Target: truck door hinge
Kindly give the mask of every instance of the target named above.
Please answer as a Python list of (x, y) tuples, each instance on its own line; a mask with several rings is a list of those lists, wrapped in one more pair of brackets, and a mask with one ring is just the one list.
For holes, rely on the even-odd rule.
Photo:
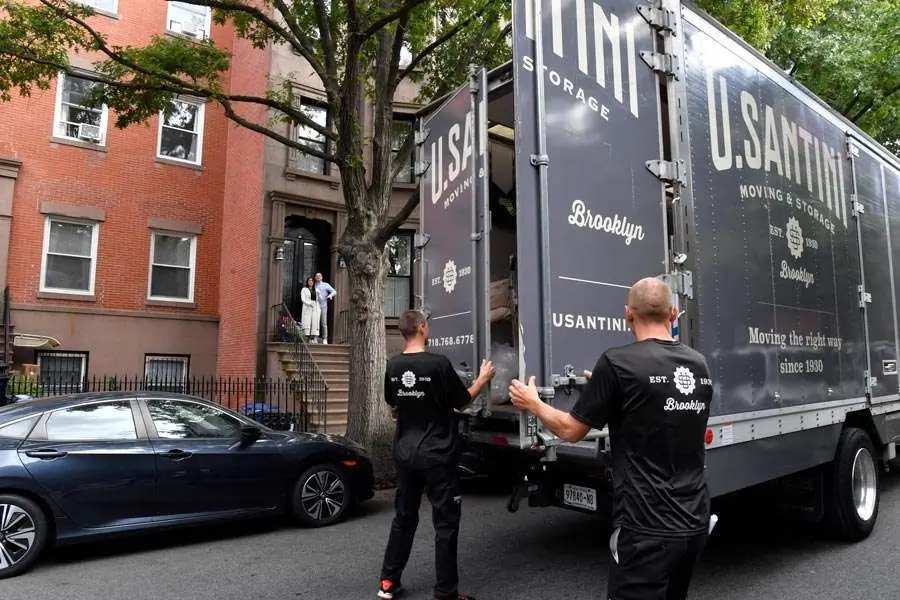
[(865, 308), (867, 303), (872, 303), (872, 297), (871, 293), (867, 292), (864, 285), (857, 286), (858, 294), (858, 298), (859, 308)]
[(871, 393), (872, 389), (873, 388), (878, 385), (878, 381), (876, 377), (872, 376), (869, 370), (864, 370), (864, 379), (865, 383), (866, 393)]
[(640, 55), (643, 62), (655, 72), (674, 77), (676, 80), (680, 80), (680, 63), (678, 57), (672, 54), (652, 52), (653, 51), (642, 51)]
[(645, 164), (646, 168), (661, 181), (668, 183), (677, 183), (682, 186), (686, 186), (686, 175), (683, 161), (648, 160)]
[(670, 32), (672, 35), (676, 35), (676, 17), (675, 12), (662, 7), (657, 3), (654, 5), (641, 5), (636, 8), (639, 13), (650, 26), (658, 31), (663, 31)]
[(865, 208), (862, 202), (859, 201), (857, 194), (851, 193), (849, 199), (851, 206), (852, 216), (858, 218), (860, 215), (865, 213)]
[(693, 300), (693, 280), (691, 271), (684, 270), (666, 274), (659, 275), (658, 278), (664, 282), (676, 293), (684, 296)]
[(847, 141), (847, 152), (848, 158), (858, 158), (860, 153), (859, 148), (853, 140), (848, 138)]
[(530, 155), (530, 164), (536, 167), (549, 165), (549, 156), (546, 154), (537, 155), (539, 154), (534, 154)]

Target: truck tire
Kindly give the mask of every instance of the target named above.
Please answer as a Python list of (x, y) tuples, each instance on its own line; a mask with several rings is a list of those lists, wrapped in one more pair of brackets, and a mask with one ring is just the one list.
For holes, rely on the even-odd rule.
[(862, 429), (850, 427), (842, 432), (833, 462), (826, 466), (825, 481), (825, 498), (827, 522), (839, 538), (849, 542), (856, 542), (866, 539), (873, 530), (877, 519), (880, 500), (879, 475), (873, 444), (868, 434)]

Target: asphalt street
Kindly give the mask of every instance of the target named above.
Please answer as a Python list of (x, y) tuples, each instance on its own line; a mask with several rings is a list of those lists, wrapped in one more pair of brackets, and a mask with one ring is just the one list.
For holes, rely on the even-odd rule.
[[(378, 571), (392, 513), (390, 493), (379, 493), (360, 515), (338, 526), (317, 530), (297, 529), (278, 521), (254, 522), (53, 550), (32, 573), (0, 582), (0, 600), (309, 600), (374, 598)], [(846, 545), (831, 540), (812, 527), (784, 523), (739, 512), (723, 514), (694, 580), (692, 600), (875, 600), (900, 598), (898, 551), (900, 544), (900, 475), (884, 477), (880, 518), (875, 534), (862, 544)], [(504, 493), (467, 485), (460, 547), (463, 588), (483, 600), (525, 600), (534, 598), (605, 599), (608, 529), (599, 519), (553, 508), (522, 508), (515, 515), (506, 512)], [(433, 530), (425, 500), (418, 537), (404, 581), (409, 599), (429, 599), (433, 576)]]

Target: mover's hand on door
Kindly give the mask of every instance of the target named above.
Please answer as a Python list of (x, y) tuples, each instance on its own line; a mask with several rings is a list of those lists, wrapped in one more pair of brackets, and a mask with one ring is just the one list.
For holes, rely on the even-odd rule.
[(536, 406), (540, 401), (537, 389), (535, 383), (535, 376), (530, 376), (527, 386), (517, 379), (512, 380), (509, 387), (509, 393), (511, 401), (516, 407), (530, 412), (534, 412)]

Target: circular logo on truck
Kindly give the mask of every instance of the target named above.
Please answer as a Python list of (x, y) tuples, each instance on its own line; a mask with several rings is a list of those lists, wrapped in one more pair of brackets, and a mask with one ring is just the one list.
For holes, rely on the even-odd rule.
[(446, 292), (450, 294), (454, 291), (457, 281), (457, 269), (454, 261), (451, 258), (445, 265), (443, 272), (443, 286)]
[(673, 380), (678, 391), (684, 395), (689, 395), (695, 390), (695, 379), (691, 370), (685, 367), (678, 367), (675, 371)]
[(794, 259), (800, 259), (803, 253), (804, 245), (804, 241), (803, 232), (797, 219), (792, 217), (787, 221), (786, 234), (788, 248), (791, 254)]

